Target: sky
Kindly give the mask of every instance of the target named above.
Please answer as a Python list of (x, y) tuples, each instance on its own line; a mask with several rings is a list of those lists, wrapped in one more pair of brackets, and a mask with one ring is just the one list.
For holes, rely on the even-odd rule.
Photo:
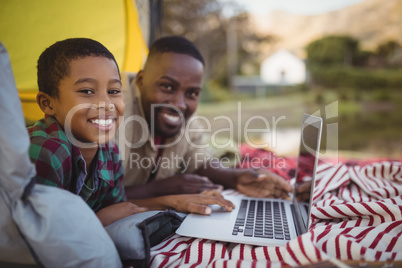
[(294, 14), (307, 15), (313, 15), (325, 13), (336, 10), (364, 1), (365, 0), (221, 0), (224, 1), (231, 1), (236, 2), (242, 6), (251, 13), (263, 15), (275, 10), (279, 10)]

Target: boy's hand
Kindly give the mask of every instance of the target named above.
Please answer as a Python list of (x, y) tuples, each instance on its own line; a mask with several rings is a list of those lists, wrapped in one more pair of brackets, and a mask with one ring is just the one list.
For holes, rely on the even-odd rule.
[(160, 195), (181, 194), (196, 194), (200, 193), (204, 191), (212, 190), (223, 191), (223, 186), (215, 184), (208, 179), (207, 177), (201, 176), (194, 174), (178, 174), (165, 179), (153, 182), (154, 187), (158, 187), (161, 191)]
[(106, 226), (118, 220), (126, 217), (131, 215), (147, 211), (148, 209), (144, 207), (139, 207), (136, 205), (132, 203), (128, 202), (121, 202), (123, 203), (119, 203), (108, 206), (98, 211), (96, 214), (99, 219), (103, 225), (104, 226)]
[(179, 212), (190, 213), (195, 213), (200, 214), (207, 215), (211, 214), (212, 210), (207, 206), (215, 204), (219, 205), (223, 207), (228, 211), (232, 211), (234, 207), (233, 203), (228, 200), (224, 199), (221, 194), (215, 191), (208, 191), (204, 194), (179, 195), (165, 196), (170, 199), (169, 201), (172, 205), (170, 206)]
[(274, 173), (268, 171), (262, 170), (257, 171), (253, 170), (245, 170), (244, 172), (240, 172), (236, 177), (237, 181), (236, 187), (238, 191), (246, 195), (256, 197), (265, 197), (286, 199), (290, 199), (289, 194), (292, 190), (291, 186), (281, 177)]

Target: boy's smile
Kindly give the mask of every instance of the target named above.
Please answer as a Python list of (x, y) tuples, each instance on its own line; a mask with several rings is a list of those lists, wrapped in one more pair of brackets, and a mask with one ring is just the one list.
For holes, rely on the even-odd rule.
[(105, 144), (112, 139), (119, 124), (124, 111), (124, 100), (121, 88), (120, 76), (116, 65), (114, 61), (104, 57), (85, 57), (77, 59), (71, 61), (69, 65), (69, 75), (60, 80), (59, 87), (59, 96), (54, 98), (50, 98), (53, 111), (53, 115), (65, 130), (67, 135), (71, 133), (78, 142), (88, 143)]

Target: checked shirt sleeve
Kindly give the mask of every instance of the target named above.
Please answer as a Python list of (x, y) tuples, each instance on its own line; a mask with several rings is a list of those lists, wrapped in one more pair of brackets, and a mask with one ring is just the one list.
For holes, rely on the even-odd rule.
[(69, 179), (72, 177), (72, 160), (70, 152), (66, 144), (60, 142), (60, 141), (38, 136), (31, 139), (31, 144), (29, 152), (31, 160), (36, 166), (37, 177), (35, 182), (47, 185), (54, 186), (72, 191)]

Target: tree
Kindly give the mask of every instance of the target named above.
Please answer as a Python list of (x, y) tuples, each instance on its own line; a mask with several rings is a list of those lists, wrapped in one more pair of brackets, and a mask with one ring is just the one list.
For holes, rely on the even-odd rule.
[[(232, 2), (223, 3), (217, 0), (202, 0), (192, 1), (170, 0), (163, 0), (163, 7), (162, 36), (173, 35), (178, 35), (183, 36), (195, 43), (203, 55), (206, 61), (206, 79), (212, 79), (220, 85), (226, 87), (228, 79), (228, 42), (227, 35), (229, 30), (235, 30), (236, 45), (232, 43), (235, 47), (237, 59), (234, 68), (234, 73), (238, 74), (240, 69), (240, 65), (245, 63), (256, 64), (256, 60), (259, 56), (258, 45), (268, 42), (272, 42), (273, 37), (268, 35), (264, 36), (256, 36), (253, 31), (249, 29), (249, 14), (245, 13), (236, 3)], [(224, 13), (229, 10), (236, 11), (230, 16)], [(236, 26), (231, 28), (229, 27), (234, 21)]]
[(387, 57), (391, 57), (395, 54), (397, 50), (401, 48), (401, 46), (398, 42), (391, 40), (381, 44), (378, 46), (376, 51), (376, 55), (387, 58)]
[(383, 43), (379, 44), (376, 50), (370, 58), (368, 65), (371, 67), (379, 68), (398, 67), (402, 67), (402, 47), (398, 42), (391, 40)]
[(226, 47), (224, 26), (222, 28), (222, 8), (219, 2), (212, 0), (186, 1), (173, 0), (165, 0), (163, 4), (162, 36), (173, 35), (179, 35), (185, 37), (196, 44), (205, 58), (207, 66), (206, 71), (206, 78), (210, 77), (216, 73), (216, 66), (221, 66), (222, 55), (225, 55)]
[(308, 64), (313, 65), (335, 65), (352, 66), (359, 56), (358, 41), (350, 37), (346, 36), (327, 36), (323, 38), (312, 42), (307, 46), (307, 52)]

